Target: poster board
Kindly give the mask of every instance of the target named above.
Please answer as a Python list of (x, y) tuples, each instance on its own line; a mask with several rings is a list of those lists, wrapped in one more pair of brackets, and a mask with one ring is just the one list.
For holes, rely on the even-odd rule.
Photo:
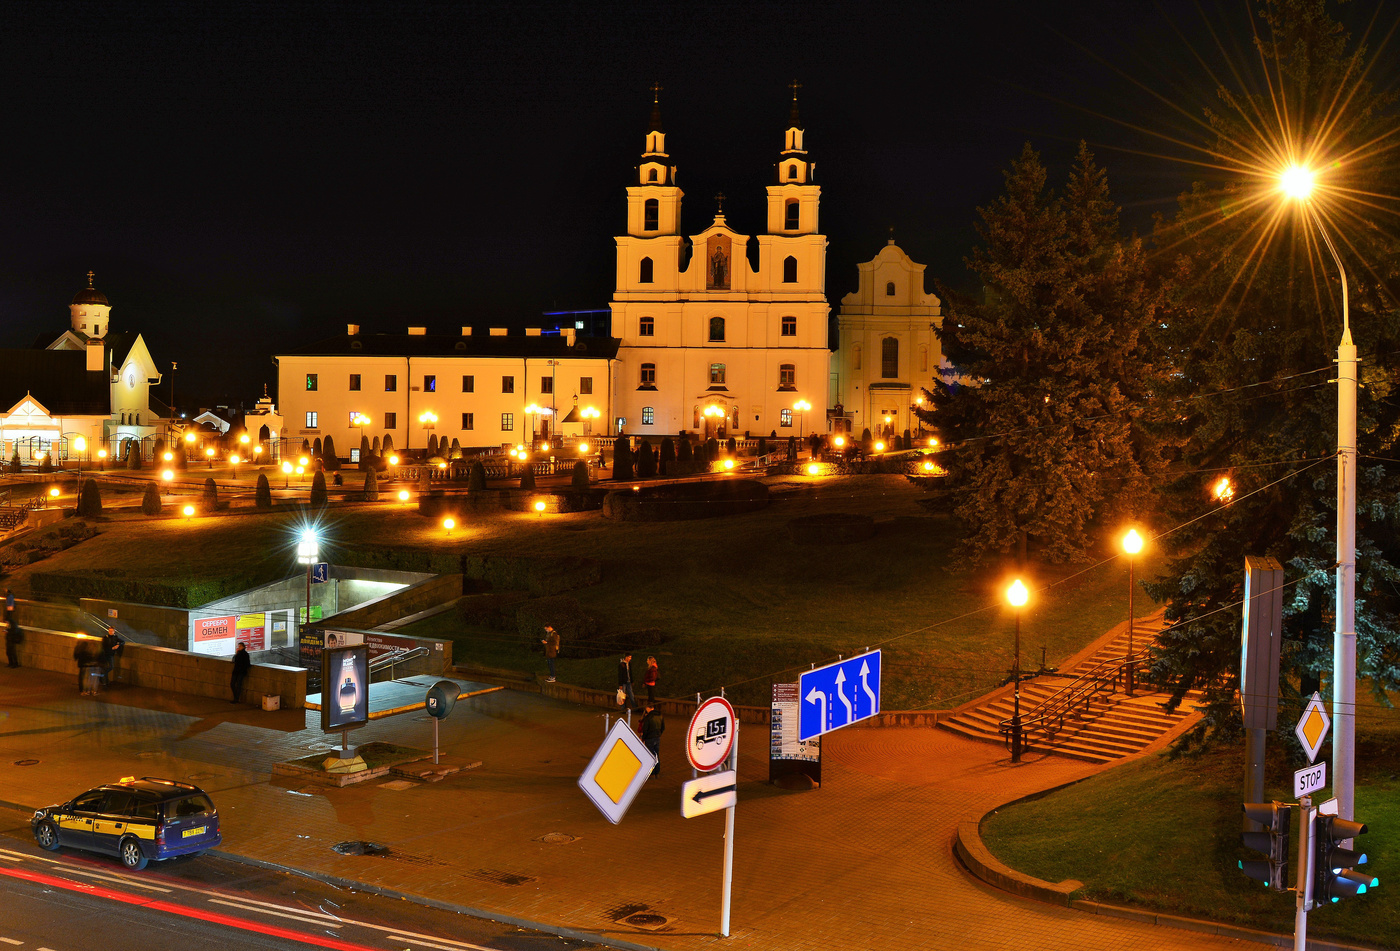
[(821, 737), (799, 741), (800, 693), (798, 683), (772, 684), (772, 701), (770, 721), (770, 782), (794, 774), (809, 776), (816, 784), (821, 784)]
[(322, 731), (331, 732), (359, 727), (368, 722), (369, 663), (368, 650), (364, 645), (335, 647), (325, 650), (322, 655), (322, 693), (320, 707)]

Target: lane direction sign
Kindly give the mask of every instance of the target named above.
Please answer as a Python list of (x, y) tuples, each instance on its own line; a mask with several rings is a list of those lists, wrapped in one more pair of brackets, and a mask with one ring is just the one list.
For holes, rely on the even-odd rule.
[(877, 650), (803, 673), (799, 676), (799, 695), (801, 699), (798, 741), (806, 741), (831, 731), (877, 715), (880, 711), (881, 652)]
[(1314, 762), (1330, 727), (1330, 719), (1326, 713), (1324, 701), (1315, 691), (1306, 706), (1295, 728), (1295, 733), (1308, 756), (1310, 764)]
[(692, 767), (701, 772), (710, 772), (722, 766), (728, 759), (737, 734), (738, 722), (734, 709), (723, 697), (713, 697), (700, 704), (690, 722), (686, 746), (688, 758)]
[(609, 821), (617, 825), (657, 764), (656, 759), (623, 719), (619, 718), (616, 722), (580, 777), (578, 784)]
[(1322, 789), (1326, 786), (1326, 771), (1327, 761), (1323, 762), (1295, 771), (1293, 775), (1294, 783), (1294, 798), (1300, 798), (1312, 792)]
[(683, 817), (690, 818), (731, 808), (736, 804), (737, 775), (735, 770), (726, 770), (707, 774), (683, 784), (681, 802), (681, 813)]

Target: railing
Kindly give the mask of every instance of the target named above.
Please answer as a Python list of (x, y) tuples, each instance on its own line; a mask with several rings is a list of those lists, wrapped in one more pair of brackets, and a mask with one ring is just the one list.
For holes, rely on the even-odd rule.
[(369, 672), (371, 681), (375, 672), (382, 670), (387, 666), (390, 670), (390, 680), (396, 680), (396, 664), (426, 656), (431, 652), (427, 648), (421, 646), (405, 650), (397, 649), (380, 656), (369, 664)]
[[(1152, 648), (1148, 645), (1129, 655), (1108, 658), (1081, 674), (1020, 718), (1023, 748), (1028, 748), (1028, 739), (1032, 733), (1041, 733), (1046, 740), (1052, 740), (1063, 727), (1066, 717), (1076, 718), (1098, 697), (1115, 693), (1119, 683), (1125, 682), (1130, 661), (1136, 670), (1143, 669)], [(999, 722), (999, 732), (1010, 743), (1014, 719), (1008, 718)]]

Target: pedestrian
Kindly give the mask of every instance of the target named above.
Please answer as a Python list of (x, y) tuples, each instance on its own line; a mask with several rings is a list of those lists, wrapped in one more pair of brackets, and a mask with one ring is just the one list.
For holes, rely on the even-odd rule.
[(644, 684), (647, 688), (648, 702), (655, 705), (656, 699), (655, 692), (659, 676), (659, 668), (655, 657), (648, 656), (647, 661), (647, 668), (644, 677)]
[(242, 695), (244, 683), (248, 675), (251, 665), (251, 659), (244, 642), (239, 642), (236, 647), (233, 663), (231, 682), (231, 687), (233, 695), (231, 703), (239, 703)]
[(75, 646), (73, 654), (78, 674), (78, 684), (81, 695), (96, 695), (96, 690), (88, 690), (85, 681), (89, 671), (97, 666), (96, 653), (89, 637), (79, 635), (75, 639)]
[(544, 625), (545, 637), (540, 641), (544, 646), (545, 655), (548, 671), (547, 682), (552, 683), (556, 681), (556, 659), (558, 655), (560, 644), (560, 637), (552, 625)]
[(112, 671), (114, 667), (116, 658), (123, 647), (123, 643), (114, 628), (109, 627), (101, 642), (100, 649), (100, 663), (103, 673), (103, 682), (110, 684)]
[(20, 665), (17, 652), (19, 644), (23, 641), (23, 634), (14, 614), (10, 613), (8, 618), (5, 638), (7, 659), (9, 668), (18, 668)]
[(656, 708), (654, 703), (648, 702), (645, 706), (645, 711), (640, 725), (641, 737), (644, 744), (656, 759), (656, 764), (650, 776), (660, 776), (660, 749), (661, 737), (665, 729), (665, 724), (663, 716)]
[(5, 601), (5, 620), (7, 623), (15, 617), (16, 607), (16, 600), (11, 588), (7, 587)]
[(633, 684), (630, 666), (633, 656), (629, 653), (621, 658), (618, 665), (618, 675), (619, 705), (623, 705), (630, 709), (636, 709), (637, 706), (633, 689)]

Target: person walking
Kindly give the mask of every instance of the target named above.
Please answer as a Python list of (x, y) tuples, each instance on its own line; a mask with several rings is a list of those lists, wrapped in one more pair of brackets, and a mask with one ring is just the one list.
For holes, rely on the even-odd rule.
[(251, 659), (244, 642), (239, 642), (236, 647), (233, 663), (231, 686), (233, 696), (231, 702), (236, 704), (240, 702), (243, 690), (244, 683), (248, 675), (251, 665)]
[(633, 684), (630, 666), (633, 656), (629, 653), (621, 658), (618, 665), (618, 686), (620, 695), (623, 699), (621, 704), (632, 710), (637, 709), (636, 699), (633, 690)]
[(544, 650), (548, 671), (547, 682), (552, 683), (556, 681), (556, 659), (558, 655), (560, 644), (560, 637), (552, 625), (544, 625), (545, 637), (540, 641), (544, 646)]
[(644, 684), (647, 688), (648, 702), (655, 705), (656, 699), (655, 692), (659, 676), (659, 668), (655, 657), (648, 656), (647, 661), (647, 668), (644, 677)]
[(15, 616), (11, 611), (7, 619), (5, 639), (7, 660), (9, 668), (20, 668), (17, 651), (24, 636)]
[(92, 678), (94, 689), (89, 690), (85, 680), (89, 671), (99, 666), (97, 655), (99, 648), (95, 650), (89, 637), (79, 636), (75, 638), (75, 645), (73, 656), (77, 667), (78, 683), (81, 695), (91, 695), (96, 696), (96, 678)]
[(650, 776), (660, 776), (660, 749), (661, 737), (665, 729), (665, 724), (663, 716), (656, 708), (654, 702), (648, 702), (645, 706), (645, 711), (640, 726), (641, 737), (644, 744), (656, 759), (656, 764)]

